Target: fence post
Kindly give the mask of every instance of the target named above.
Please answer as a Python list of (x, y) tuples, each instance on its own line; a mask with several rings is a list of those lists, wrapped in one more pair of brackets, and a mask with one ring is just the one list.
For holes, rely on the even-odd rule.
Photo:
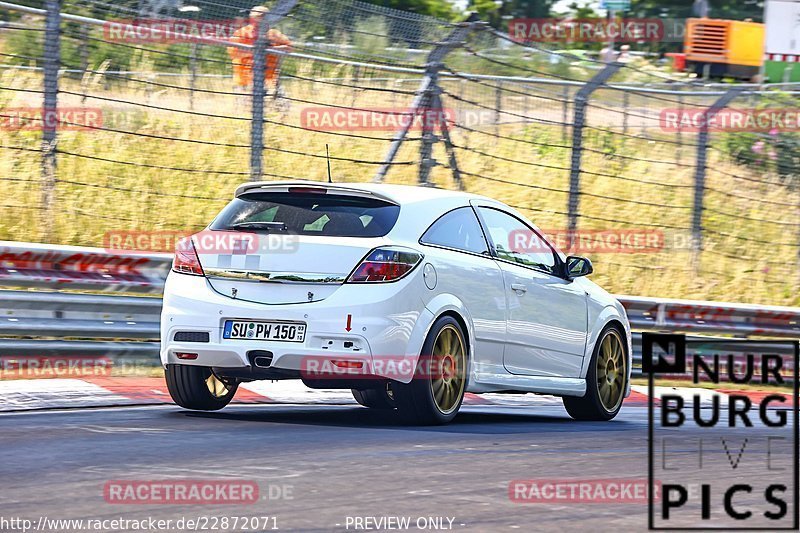
[[(426, 112), (432, 102), (432, 90), (436, 87), (439, 71), (443, 66), (442, 62), (445, 56), (453, 49), (462, 45), (468, 34), (482, 23), (478, 21), (476, 13), (472, 13), (464, 22), (458, 24), (455, 30), (434, 48), (427, 57), (425, 74), (409, 110), (411, 116), (395, 134), (385, 157), (373, 180), (376, 184), (382, 182), (391, 166), (417, 115)], [(423, 160), (421, 165), (419, 179), (421, 184), (426, 184), (430, 166), (432, 162)], [(432, 144), (433, 138), (424, 136), (426, 132), (424, 127), (423, 132), (423, 145), (421, 153), (424, 160), (427, 153), (426, 141)]]
[[(360, 67), (355, 65), (353, 69), (352, 84), (354, 86), (359, 86), (360, 71)], [(355, 107), (358, 94), (358, 90), (354, 88), (351, 91), (351, 101), (350, 106)]]
[(623, 89), (623, 133), (626, 134), (628, 133), (628, 122), (629, 104), (629, 100), (630, 96), (628, 90)]
[(416, 116), (428, 93), (428, 89), (432, 80), (430, 76), (426, 75), (421, 84), (409, 109), (411, 115), (408, 120), (404, 121), (403, 127), (395, 133), (387, 153), (384, 158), (383, 162), (372, 181), (378, 183), (382, 182), (393, 162)]
[(46, 10), (44, 55), (43, 59), (44, 91), (42, 117), (42, 180), (40, 221), (43, 242), (48, 243), (53, 240), (53, 220), (52, 211), (54, 207), (56, 180), (57, 129), (58, 123), (57, 103), (59, 84), (60, 54), (60, 0), (46, 0), (45, 5)]
[(500, 123), (501, 121), (502, 97), (503, 83), (500, 81), (498, 81), (495, 90), (495, 104), (494, 115), (495, 135), (499, 134)]
[(568, 125), (569, 103), (569, 86), (564, 84), (562, 91), (562, 142), (566, 142), (568, 134)]
[(608, 81), (624, 64), (617, 62), (613, 62), (608, 64), (581, 88), (576, 94), (574, 104), (570, 182), (568, 205), (568, 220), (569, 250), (573, 247), (575, 232), (577, 228), (577, 220), (579, 213), (580, 180), (583, 136), (583, 129), (585, 122), (585, 112), (591, 94)]
[(80, 39), (79, 50), (80, 64), (81, 74), (84, 75), (89, 68), (89, 48), (88, 44), (89, 32), (89, 27), (85, 24), (81, 24), (79, 27), (79, 41)]
[(262, 178), (263, 166), (263, 153), (264, 141), (263, 136), (266, 57), (266, 51), (268, 44), (267, 36), (269, 25), (266, 15), (261, 20), (257, 29), (257, 36), (253, 51), (251, 112), (252, 116), (251, 133), (250, 181), (258, 181)]
[[(433, 158), (433, 144), (438, 140), (434, 130), (435, 121), (442, 120), (441, 115), (436, 116), (437, 110), (435, 106), (434, 91), (438, 90), (438, 72), (432, 72), (430, 82), (424, 93), (420, 106), (421, 124), (422, 131), (420, 151), (420, 162), (418, 176), (418, 184), (421, 186), (428, 186), (431, 169), (438, 164)], [(412, 122), (416, 114), (412, 117)]]
[(198, 42), (192, 42), (190, 48), (190, 57), (189, 61), (190, 75), (190, 98), (189, 107), (193, 112), (194, 108), (195, 93), (197, 78), (197, 66)]
[[(466, 80), (462, 78), (459, 83), (458, 101), (455, 105), (459, 106), (458, 107), (458, 112), (460, 115), (465, 108), (464, 104)], [(471, 137), (469, 130), (464, 131), (462, 136), (463, 142), (465, 148), (469, 148), (470, 141)]]
[(443, 109), (440, 93), (440, 90), (437, 86), (433, 94), (434, 102), (434, 108), (437, 113), (437, 118), (440, 122), (440, 126), (443, 140), (448, 158), (448, 162), (456, 185), (459, 191), (463, 189), (463, 184), (461, 178), (461, 173), (459, 168), (454, 145), (450, 136), (449, 127), (447, 121), (448, 115)]
[[(682, 164), (683, 147), (682, 130), (682, 120), (679, 120), (677, 129), (676, 133), (677, 141), (677, 159), (679, 164)], [(684, 103), (684, 99), (682, 94), (679, 94), (677, 98), (678, 106), (678, 111), (679, 117), (683, 117)]]
[(87, 87), (86, 78), (89, 67), (89, 49), (88, 45), (89, 27), (85, 24), (81, 24), (78, 31), (79, 35), (79, 52), (81, 76), (80, 81), (83, 89), (81, 99), (81, 104), (85, 103)]
[(530, 104), (529, 97), (534, 91), (525, 85), (520, 85), (520, 92), (527, 93), (523, 98), (523, 114), (528, 121), (530, 118), (529, 114), (530, 108)]
[(286, 16), (299, 0), (279, 0), (273, 8), (262, 19), (257, 30), (257, 38), (253, 49), (251, 123), (251, 134), (250, 181), (257, 181), (261, 179), (263, 170), (264, 126), (264, 109), (266, 58), (267, 50), (269, 46), (268, 35), (268, 29)]
[(707, 152), (709, 141), (709, 131), (708, 124), (718, 112), (725, 108), (731, 101), (744, 91), (744, 87), (733, 86), (719, 98), (705, 111), (698, 136), (695, 171), (694, 194), (694, 199), (692, 217), (692, 225), (693, 263), (696, 269), (699, 263), (699, 254), (702, 249), (702, 216), (703, 212), (707, 157)]

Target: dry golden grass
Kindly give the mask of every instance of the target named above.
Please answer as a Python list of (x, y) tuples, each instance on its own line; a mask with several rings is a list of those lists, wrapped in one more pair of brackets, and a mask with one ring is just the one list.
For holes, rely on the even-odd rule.
[[(52, 225), (54, 243), (103, 246), (105, 233), (116, 230), (196, 230), (207, 224), (231, 196), (234, 187), (249, 178), (249, 104), (245, 97), (208, 93), (195, 94), (195, 115), (178, 111), (188, 109), (187, 91), (116, 80), (107, 87), (100, 76), (82, 80), (62, 79), (59, 106), (102, 108), (105, 130), (62, 131), (59, 135), (58, 182), (53, 210), (42, 213), (40, 153), (9, 148), (39, 149), (41, 132), (0, 130), (0, 192), (4, 199), (0, 239), (37, 242), (43, 238), (45, 223)], [(737, 166), (718, 150), (710, 153), (706, 198), (704, 222), (707, 247), (695, 265), (690, 248), (673, 246), (688, 237), (687, 229), (655, 228), (649, 224), (690, 228), (694, 173), (692, 148), (660, 142), (657, 135), (632, 139), (589, 128), (584, 145), (593, 150), (583, 156), (581, 229), (647, 228), (664, 232), (667, 247), (659, 253), (625, 254), (590, 254), (596, 266), (593, 279), (614, 293), (791, 305), (799, 304), (797, 266), (798, 208), (778, 207), (763, 200), (800, 206), (800, 194), (774, 176), (755, 174), (750, 168)], [(566, 227), (568, 171), (570, 155), (568, 131), (549, 123), (562, 112), (551, 100), (535, 96), (509, 101), (518, 114), (522, 108), (545, 123), (516, 124), (505, 117), (500, 125), (475, 126), (486, 133), (454, 131), (460, 169), (485, 178), (464, 177), (464, 188), (518, 206), (543, 229), (558, 230)], [(359, 132), (367, 138), (354, 138), (298, 129), (302, 107), (311, 104), (295, 101), (286, 116), (269, 99), (267, 106), (264, 161), (266, 179), (287, 176), (321, 181), (326, 179), (325, 144), (330, 144), (332, 157), (380, 162), (393, 132)], [(407, 106), (410, 97), (288, 80), (284, 84), (290, 97), (333, 105), (387, 108)], [(40, 106), (40, 78), (26, 72), (4, 71), (1, 81), (0, 107)], [(332, 160), (335, 181), (370, 181), (378, 165)], [(417, 165), (397, 165), (388, 174), (389, 183), (417, 183)], [(451, 170), (439, 166), (431, 173), (431, 182), (442, 187), (454, 187)], [(396, 160), (416, 162), (419, 157), (419, 141), (405, 143)], [(618, 126), (610, 116), (594, 110), (588, 124), (615, 130)], [(228, 79), (202, 80), (202, 89), (230, 92)], [(493, 96), (473, 89), (466, 96), (488, 102)], [(448, 161), (440, 142), (434, 152), (438, 162)], [(389, 82), (388, 86), (414, 89), (414, 84)], [(744, 175), (761, 182), (734, 179), (724, 174)], [(633, 124), (632, 133), (638, 136), (646, 124)], [(203, 140), (200, 144), (158, 138)], [(177, 83), (172, 78), (158, 83)]]

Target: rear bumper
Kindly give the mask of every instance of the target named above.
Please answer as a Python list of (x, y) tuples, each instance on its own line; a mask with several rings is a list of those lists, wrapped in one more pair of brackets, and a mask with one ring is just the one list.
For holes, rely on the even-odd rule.
[[(213, 290), (204, 277), (170, 273), (165, 286), (161, 323), (161, 364), (184, 364), (235, 369), (252, 367), (247, 353), (254, 350), (272, 352), (271, 368), (301, 372), (325, 367), (331, 360), (363, 363), (362, 370), (406, 382), (402, 375), (386, 375), (381, 364), (373, 365), (373, 357), (405, 358), (415, 365), (433, 316), (424, 306), (418, 290), (422, 282), (417, 271), (399, 282), (376, 285), (343, 285), (325, 300), (311, 303), (268, 305), (236, 300), (221, 295)], [(307, 327), (304, 343), (222, 339), (222, 330), (226, 319), (278, 320), (305, 322)], [(208, 332), (209, 342), (175, 342), (173, 337), (177, 331)], [(194, 360), (178, 359), (177, 353), (198, 354)]]

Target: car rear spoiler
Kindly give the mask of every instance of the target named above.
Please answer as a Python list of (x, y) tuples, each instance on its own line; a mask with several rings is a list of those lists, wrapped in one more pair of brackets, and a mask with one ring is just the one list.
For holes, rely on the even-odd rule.
[(258, 182), (248, 183), (241, 185), (236, 189), (235, 194), (236, 198), (250, 194), (261, 192), (282, 192), (286, 193), (293, 192), (292, 189), (300, 189), (317, 190), (321, 193), (331, 192), (340, 195), (379, 199), (388, 203), (395, 205), (399, 205), (397, 201), (385, 195), (360, 188), (337, 184), (330, 184), (317, 182), (298, 181), (294, 182)]

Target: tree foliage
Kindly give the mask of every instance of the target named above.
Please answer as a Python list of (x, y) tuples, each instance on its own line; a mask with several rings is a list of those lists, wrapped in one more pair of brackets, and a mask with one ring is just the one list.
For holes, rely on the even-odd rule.
[(447, 0), (366, 0), (367, 3), (373, 4), (400, 10), (413, 12), (418, 14), (427, 15), (443, 19), (450, 20), (457, 18), (458, 13), (454, 6), (454, 4)]
[(500, 4), (492, 0), (470, 0), (468, 6), (468, 10), (475, 11), (479, 14), (480, 18), (490, 23), (493, 27), (502, 28), (508, 24), (508, 20), (515, 18), (542, 18), (550, 16), (551, 9), (556, 0), (505, 0)]
[[(763, 21), (764, 0), (708, 0), (709, 10), (709, 16), (713, 18), (739, 20), (750, 18), (756, 21)], [(642, 16), (661, 16), (671, 18), (687, 18), (695, 16), (693, 9), (694, 2), (690, 0), (632, 0), (630, 12)]]

